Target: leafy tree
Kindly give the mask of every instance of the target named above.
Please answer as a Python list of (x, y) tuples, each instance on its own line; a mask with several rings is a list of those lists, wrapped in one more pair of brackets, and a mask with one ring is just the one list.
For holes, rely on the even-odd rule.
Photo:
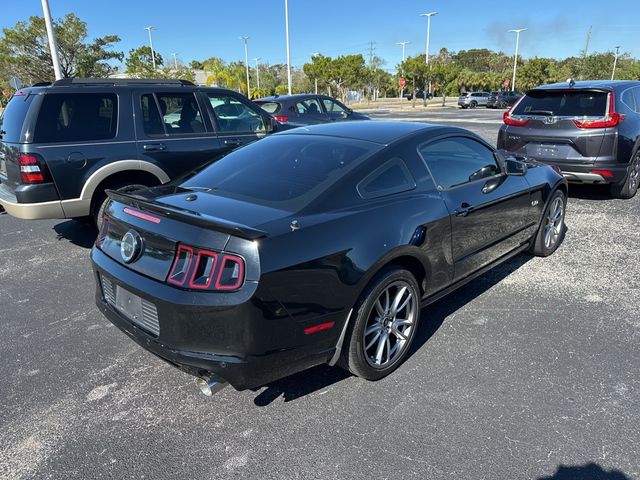
[(557, 62), (552, 59), (538, 57), (527, 60), (517, 71), (517, 87), (522, 90), (529, 89), (543, 84), (560, 80), (558, 76)]
[(170, 65), (164, 67), (164, 60), (161, 54), (154, 51), (156, 67), (156, 69), (153, 68), (153, 59), (151, 53), (151, 48), (148, 46), (143, 46), (130, 50), (128, 57), (125, 60), (126, 73), (132, 77), (139, 78), (169, 78), (185, 80), (195, 82), (195, 75), (191, 69), (179, 64), (177, 69)]
[[(121, 40), (117, 35), (109, 35), (87, 42), (87, 25), (73, 13), (69, 13), (63, 18), (54, 21), (54, 29), (56, 36), (61, 70), (64, 77), (105, 77), (117, 71), (109, 62), (115, 60), (122, 60), (124, 53), (112, 50), (113, 45)], [(4, 77), (14, 75), (26, 83), (54, 81), (54, 74), (44, 19), (33, 15), (28, 21), (21, 21), (11, 28), (5, 28), (0, 39), (0, 71)]]

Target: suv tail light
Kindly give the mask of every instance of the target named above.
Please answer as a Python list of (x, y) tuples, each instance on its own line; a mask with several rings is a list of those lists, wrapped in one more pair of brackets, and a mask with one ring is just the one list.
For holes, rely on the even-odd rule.
[(607, 128), (616, 126), (622, 122), (625, 115), (615, 112), (615, 97), (613, 92), (608, 93), (608, 94), (608, 107), (607, 112), (604, 117), (591, 120), (582, 120), (574, 119), (573, 121), (578, 128)]
[(219, 291), (230, 291), (239, 289), (244, 284), (244, 260), (239, 256), (227, 253), (221, 253), (195, 248), (181, 244), (178, 248), (169, 274), (167, 278), (168, 283), (185, 288)]
[(19, 162), (22, 184), (36, 184), (43, 183), (48, 180), (49, 177), (47, 168), (43, 161), (35, 154), (29, 154), (21, 153), (19, 156)]
[(282, 115), (274, 115), (274, 119), (279, 122), (288, 122), (289, 119), (288, 116)]
[(510, 116), (511, 110), (508, 111), (504, 112), (503, 117), (503, 121), (506, 125), (515, 126), (524, 126), (528, 124), (529, 120), (527, 119), (521, 119), (515, 118)]

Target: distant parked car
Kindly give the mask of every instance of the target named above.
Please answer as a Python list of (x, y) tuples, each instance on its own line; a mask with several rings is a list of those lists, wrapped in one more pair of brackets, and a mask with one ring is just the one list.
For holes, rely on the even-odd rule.
[(507, 108), (514, 105), (522, 96), (522, 94), (518, 92), (512, 91), (501, 91), (497, 92), (492, 92), (486, 104), (486, 108)]
[(470, 108), (472, 109), (478, 106), (485, 106), (489, 98), (490, 94), (489, 92), (481, 91), (479, 92), (464, 92), (459, 96), (458, 101), (458, 105), (463, 108)]
[(354, 111), (336, 99), (325, 95), (305, 94), (298, 94), (294, 95), (277, 95), (254, 100), (262, 109), (273, 116), (280, 123), (292, 127), (302, 126), (348, 120), (369, 120), (368, 116)]
[[(416, 89), (415, 94), (416, 99), (420, 99), (422, 100), (426, 99), (429, 100), (433, 98), (433, 93), (430, 93), (421, 89)], [(410, 91), (404, 93), (404, 97), (409, 101), (413, 100), (414, 94)]]
[(475, 134), (460, 128), (418, 122), (342, 122), (291, 129), (234, 151), (179, 185), (161, 186), (133, 193), (111, 192), (104, 223), (91, 254), (98, 307), (108, 319), (142, 347), (197, 378), (201, 390), (209, 396), (229, 383), (238, 390), (254, 388), (319, 364), (339, 365), (364, 379), (377, 380), (393, 372), (409, 354), (417, 334), (422, 308), (524, 250), (543, 257), (552, 254), (561, 244), (565, 230), (566, 180), (550, 167), (532, 161), (507, 158)]
[(497, 143), (499, 148), (515, 154), (520, 154), (555, 166), (560, 169), (569, 182), (592, 184), (609, 184), (612, 197), (628, 199), (636, 195), (640, 181), (640, 81), (585, 81), (545, 85), (528, 91), (510, 112), (504, 112), (504, 124), (500, 129)]
[(25, 219), (92, 217), (97, 224), (107, 199), (105, 190), (157, 185), (172, 180), (219, 158), (234, 148), (261, 138), (275, 129), (277, 125), (272, 118), (241, 94), (226, 89), (198, 87), (186, 81), (154, 79), (63, 79), (56, 82), (22, 89), (15, 94), (0, 118), (0, 203), (10, 215)]

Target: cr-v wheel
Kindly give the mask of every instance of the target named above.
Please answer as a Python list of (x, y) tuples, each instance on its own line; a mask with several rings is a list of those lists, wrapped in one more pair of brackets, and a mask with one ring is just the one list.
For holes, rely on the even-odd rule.
[(530, 252), (535, 255), (545, 257), (551, 255), (559, 246), (563, 239), (565, 226), (564, 221), (566, 209), (566, 195), (560, 190), (556, 190), (549, 201), (543, 215), (541, 223)]
[(640, 151), (635, 154), (629, 168), (629, 170), (625, 179), (621, 184), (612, 184), (610, 188), (610, 192), (613, 197), (623, 199), (629, 199), (635, 196), (640, 186)]
[(393, 268), (381, 272), (370, 286), (366, 289), (354, 310), (355, 317), (348, 335), (345, 339), (346, 350), (341, 364), (356, 375), (371, 380), (383, 378), (397, 368), (406, 356), (414, 338), (420, 315), (420, 292), (416, 279), (408, 270)]

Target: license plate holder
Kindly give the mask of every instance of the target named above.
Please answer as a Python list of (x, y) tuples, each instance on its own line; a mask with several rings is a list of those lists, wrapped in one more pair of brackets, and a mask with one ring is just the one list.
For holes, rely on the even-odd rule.
[(118, 285), (116, 285), (116, 299), (115, 306), (118, 311), (134, 323), (139, 324), (143, 324), (143, 316), (142, 299), (138, 296), (132, 293)]

